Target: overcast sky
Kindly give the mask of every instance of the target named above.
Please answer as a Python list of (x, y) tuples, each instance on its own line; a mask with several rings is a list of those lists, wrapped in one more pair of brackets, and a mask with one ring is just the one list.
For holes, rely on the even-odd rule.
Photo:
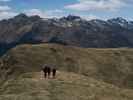
[(97, 18), (105, 20), (109, 18), (120, 17), (121, 17), (125, 18), (129, 20), (133, 20), (133, 10), (132, 12), (133, 6), (133, 0), (0, 0), (0, 19), (3, 19), (12, 17), (20, 13), (25, 13), (28, 15), (39, 15), (44, 18), (51, 17), (60, 17), (70, 15), (68, 14), (77, 15), (87, 19), (93, 19)]

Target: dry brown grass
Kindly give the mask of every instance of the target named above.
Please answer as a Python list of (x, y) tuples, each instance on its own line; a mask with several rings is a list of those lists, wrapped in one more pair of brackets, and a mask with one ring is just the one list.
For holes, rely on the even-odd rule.
[(56, 79), (42, 79), (41, 74), (40, 72), (34, 72), (32, 73), (25, 73), (20, 76), (15, 80), (8, 80), (3, 86), (3, 87), (0, 91), (0, 100), (25, 100), (23, 99), (30, 100), (132, 100), (133, 98), (133, 90), (123, 89), (121, 89), (113, 85), (105, 83), (101, 81), (98, 81), (92, 78), (88, 78), (88, 77), (70, 72), (71, 73), (65, 72), (57, 72), (57, 76)]
[[(37, 100), (42, 100), (44, 93), (46, 100), (67, 100), (65, 99), (74, 100), (133, 100), (133, 92), (129, 89), (133, 89), (133, 49), (124, 48), (116, 49), (95, 49), (93, 48), (89, 49), (85, 49), (76, 47), (64, 46), (53, 44), (41, 44), (39, 45), (22, 45), (12, 49), (7, 54), (2, 57), (2, 61), (4, 61), (4, 66), (1, 66), (2, 70), (1, 71), (1, 76), (7, 76), (9, 78), (18, 78), (16, 81), (12, 79), (11, 85), (9, 82), (9, 85), (3, 84), (6, 87), (1, 87), (3, 92), (0, 93), (4, 93), (5, 97), (8, 96), (12, 98), (22, 98), (20, 100), (25, 99), (21, 96), (27, 96), (28, 100), (36, 100), (35, 98), (39, 98)], [(37, 81), (36, 79), (40, 79), (39, 73), (35, 74), (35, 72), (40, 72), (43, 64), (50, 64), (56, 66), (60, 72), (56, 80), (48, 81), (45, 82), (41, 80)], [(45, 91), (37, 90), (37, 86), (42, 85), (39, 87)], [(31, 91), (35, 89), (35, 93), (32, 94)], [(36, 94), (36, 96), (32, 98), (33, 94)], [(12, 85), (14, 90), (11, 89)], [(54, 90), (51, 89), (54, 87)], [(11, 100), (15, 100), (13, 99), (8, 99)], [(17, 76), (24, 76), (20, 77)], [(57, 91), (57, 93), (54, 92)]]

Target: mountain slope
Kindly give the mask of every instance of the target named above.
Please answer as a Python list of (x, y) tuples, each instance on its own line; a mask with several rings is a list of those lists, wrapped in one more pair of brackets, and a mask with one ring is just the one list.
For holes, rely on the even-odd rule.
[(25, 100), (23, 99), (30, 100), (63, 100), (87, 100), (132, 100), (133, 98), (133, 90), (123, 89), (118, 88), (110, 84), (105, 83), (101, 81), (98, 81), (94, 79), (86, 77), (82, 75), (68, 72), (57, 72), (57, 76), (56, 79), (42, 79), (41, 73), (39, 72), (33, 72), (31, 73), (27, 73), (23, 74), (16, 79), (14, 80), (9, 80), (5, 82), (5, 83), (0, 90), (0, 100), (16, 100), (14, 99), (21, 100)]
[(88, 21), (76, 16), (69, 15), (69, 16), (58, 19), (43, 19), (38, 16), (33, 16), (29, 17), (24, 14), (19, 14), (21, 15), (16, 16), (13, 18), (6, 20), (4, 20), (0, 21), (0, 55), (4, 54), (7, 50), (19, 44), (28, 43), (34, 44), (43, 43), (56, 43), (66, 45), (71, 45), (89, 48), (87, 47), (104, 48), (109, 48), (128, 47), (133, 47), (133, 34), (132, 36), (133, 30), (133, 23), (132, 21), (128, 21), (120, 17), (107, 20), (107, 21), (96, 19)]
[(56, 66), (58, 70), (61, 70), (71, 72), (75, 72), (75, 73), (84, 75), (90, 77), (94, 78), (97, 80), (101, 80), (105, 82), (110, 83), (123, 88), (128, 88), (132, 89), (133, 87), (133, 67), (132, 69), (133, 63), (133, 49), (128, 49), (124, 48), (118, 49), (87, 49), (68, 46), (63, 46), (55, 44), (43, 44), (39, 45), (22, 45), (12, 49), (5, 55), (1, 58), (1, 68), (0, 73), (1, 78), (15, 77), (28, 72), (36, 72), (41, 70), (43, 64), (48, 64), (52, 66)]

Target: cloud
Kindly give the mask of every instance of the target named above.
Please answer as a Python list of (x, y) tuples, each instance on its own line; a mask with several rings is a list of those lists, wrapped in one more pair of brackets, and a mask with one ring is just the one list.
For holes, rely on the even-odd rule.
[(60, 16), (63, 12), (63, 11), (58, 9), (52, 10), (46, 10), (46, 11), (39, 9), (30, 9), (28, 10), (24, 10), (24, 13), (30, 16), (37, 15), (38, 15), (43, 18), (50, 18), (55, 17), (59, 17), (59, 14)]
[(97, 19), (101, 19), (99, 17), (92, 14), (88, 14), (90, 15), (80, 15), (81, 17), (87, 20)]
[(2, 11), (4, 12), (0, 12), (0, 20), (5, 19), (6, 19), (16, 16), (18, 13), (10, 11)]
[[(12, 12), (12, 8), (6, 5), (4, 6), (0, 5), (0, 20), (5, 19), (7, 19), (15, 16), (19, 13), (17, 13), (13, 11)], [(6, 1), (8, 0), (4, 0), (2, 1)], [(3, 0), (0, 0), (1, 1)]]
[(59, 18), (65, 15), (66, 12), (60, 9), (56, 9), (52, 10), (47, 10), (46, 12), (49, 18), (53, 18), (54, 17)]
[(0, 0), (0, 2), (8, 2), (12, 0), (10, 0)]
[(24, 13), (30, 16), (37, 15), (38, 15), (43, 18), (44, 18), (48, 17), (46, 13), (46, 12), (43, 11), (39, 9), (30, 9), (28, 10), (24, 10)]
[(79, 11), (100, 11), (98, 10), (103, 11), (116, 11), (125, 6), (126, 6), (126, 2), (128, 2), (131, 0), (78, 0), (78, 2), (73, 4), (67, 5), (66, 4), (65, 8), (68, 9)]
[(57, 13), (63, 13), (65, 11), (58, 9), (54, 9), (56, 10), (49, 10), (46, 12), (50, 14)]
[[(48, 10), (44, 11), (40, 9), (30, 9), (28, 10), (24, 10), (24, 13), (29, 16), (38, 15), (42, 18), (53, 18), (54, 17), (58, 18), (69, 15), (67, 14), (66, 13), (66, 12), (62, 10), (58, 9), (52, 10)], [(79, 16), (87, 20), (95, 19), (99, 19), (99, 17), (92, 14), (86, 14), (88, 15), (75, 13), (73, 15)]]
[(12, 9), (8, 6), (0, 6), (0, 12), (3, 11), (7, 11)]

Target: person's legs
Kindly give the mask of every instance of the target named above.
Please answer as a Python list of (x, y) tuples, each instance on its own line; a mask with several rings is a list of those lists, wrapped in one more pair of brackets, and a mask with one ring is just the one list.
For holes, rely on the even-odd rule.
[(47, 68), (46, 66), (43, 70), (44, 74), (44, 78), (47, 78)]
[(48, 78), (50, 78), (51, 72), (51, 68), (48, 68)]
[(47, 78), (47, 72), (44, 72), (44, 78)]
[(55, 78), (56, 74), (56, 69), (53, 69), (53, 78)]

